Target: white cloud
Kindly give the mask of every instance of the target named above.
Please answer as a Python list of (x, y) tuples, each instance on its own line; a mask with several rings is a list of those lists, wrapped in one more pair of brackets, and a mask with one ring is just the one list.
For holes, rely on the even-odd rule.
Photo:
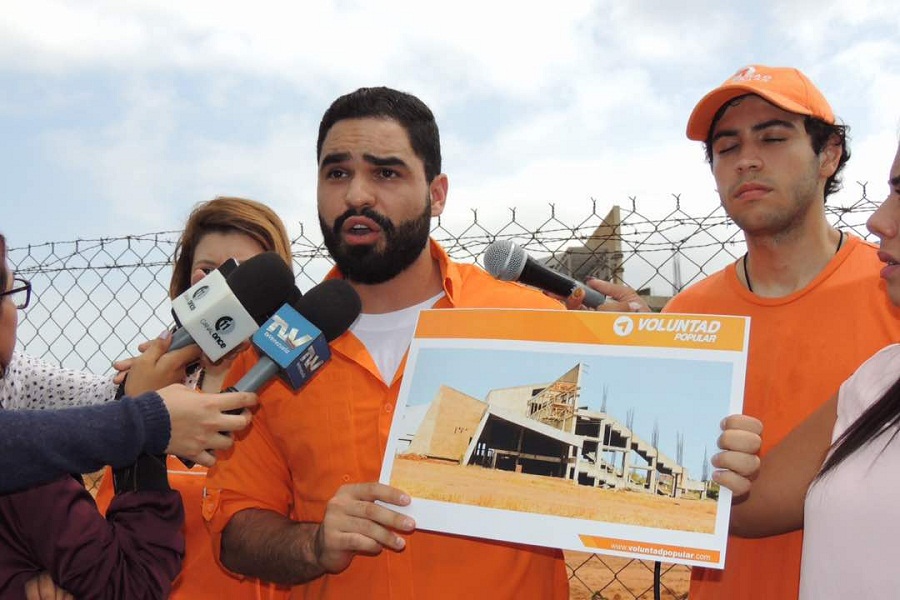
[(704, 0), (672, 4), (577, 0), (554, 5), (463, 0), (433, 8), (416, 1), (291, 3), (260, 0), (252, 4), (228, 2), (14, 0), (5, 4), (0, 21), (0, 64), (9, 77), (23, 81), (16, 98), (0, 104), (0, 118), (18, 123), (30, 117), (41, 123), (48, 167), (77, 173), (109, 222), (134, 233), (178, 226), (191, 204), (218, 194), (249, 195), (272, 204), (289, 224), (301, 221), (315, 232), (314, 139), (321, 112), (336, 95), (363, 85), (386, 84), (415, 92), (435, 110), (442, 130), (446, 166), (451, 178), (450, 204), (445, 219), (471, 220), (469, 208), (479, 208), (479, 218), (508, 219), (507, 207), (519, 206), (519, 217), (541, 219), (551, 201), (574, 219), (590, 209), (590, 198), (597, 199), (598, 209), (636, 197), (642, 210), (666, 212), (680, 193), (683, 207), (707, 213), (718, 201), (699, 145), (684, 140), (684, 123), (696, 99), (749, 60), (784, 65), (794, 60), (815, 79), (853, 129), (854, 157), (847, 169), (847, 180), (883, 180), (896, 139), (898, 77), (897, 12), (888, 1), (832, 2), (765, 3), (753, 9)]

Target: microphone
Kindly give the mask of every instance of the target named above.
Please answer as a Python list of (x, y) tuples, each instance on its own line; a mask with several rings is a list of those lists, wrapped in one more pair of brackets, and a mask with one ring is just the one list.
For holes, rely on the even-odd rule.
[(498, 240), (487, 246), (484, 255), (485, 269), (496, 278), (505, 281), (517, 281), (567, 298), (579, 286), (585, 290), (583, 304), (594, 309), (605, 301), (605, 296), (595, 290), (534, 260), (521, 248), (510, 240)]
[(260, 360), (234, 385), (225, 391), (247, 391), (254, 392), (279, 373), (293, 389), (301, 389), (330, 358), (331, 354), (328, 343), (344, 333), (356, 319), (362, 310), (359, 296), (349, 283), (339, 278), (322, 282), (295, 300), (284, 305), (253, 335), (252, 342), (260, 354)]
[(211, 361), (217, 361), (249, 338), (282, 304), (295, 298), (299, 293), (294, 283), (293, 273), (276, 252), (264, 252), (234, 266), (234, 261), (227, 261), (224, 269), (216, 269), (172, 301), (172, 310), (179, 327), (173, 332), (170, 350), (175, 350), (196, 342)]

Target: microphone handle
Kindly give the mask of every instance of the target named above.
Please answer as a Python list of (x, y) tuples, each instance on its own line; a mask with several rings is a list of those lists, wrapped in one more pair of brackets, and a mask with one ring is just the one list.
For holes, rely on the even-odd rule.
[(280, 368), (276, 362), (264, 354), (263, 354), (258, 361), (234, 386), (230, 386), (225, 392), (255, 392), (276, 375)]
[(542, 289), (563, 297), (568, 297), (578, 287), (584, 288), (585, 292), (583, 304), (594, 309), (605, 301), (604, 295), (581, 283), (546, 266), (536, 262), (528, 256), (519, 278), (520, 282)]

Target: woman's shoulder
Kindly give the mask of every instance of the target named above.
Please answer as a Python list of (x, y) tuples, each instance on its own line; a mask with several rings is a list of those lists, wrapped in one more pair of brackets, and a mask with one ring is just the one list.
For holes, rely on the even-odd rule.
[(892, 344), (880, 350), (865, 362), (841, 385), (838, 403), (838, 423), (852, 423), (870, 406), (880, 399), (889, 388), (897, 381), (900, 374), (900, 344)]

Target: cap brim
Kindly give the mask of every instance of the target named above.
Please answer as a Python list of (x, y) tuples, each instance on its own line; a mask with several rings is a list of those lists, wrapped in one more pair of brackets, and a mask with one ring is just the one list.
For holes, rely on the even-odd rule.
[(772, 93), (762, 90), (755, 86), (742, 83), (733, 83), (723, 87), (717, 88), (702, 98), (695, 107), (689, 118), (686, 131), (687, 137), (692, 140), (701, 141), (706, 141), (714, 117), (721, 107), (735, 98), (749, 94), (757, 95), (788, 112), (805, 115), (812, 114), (808, 108), (779, 94)]

